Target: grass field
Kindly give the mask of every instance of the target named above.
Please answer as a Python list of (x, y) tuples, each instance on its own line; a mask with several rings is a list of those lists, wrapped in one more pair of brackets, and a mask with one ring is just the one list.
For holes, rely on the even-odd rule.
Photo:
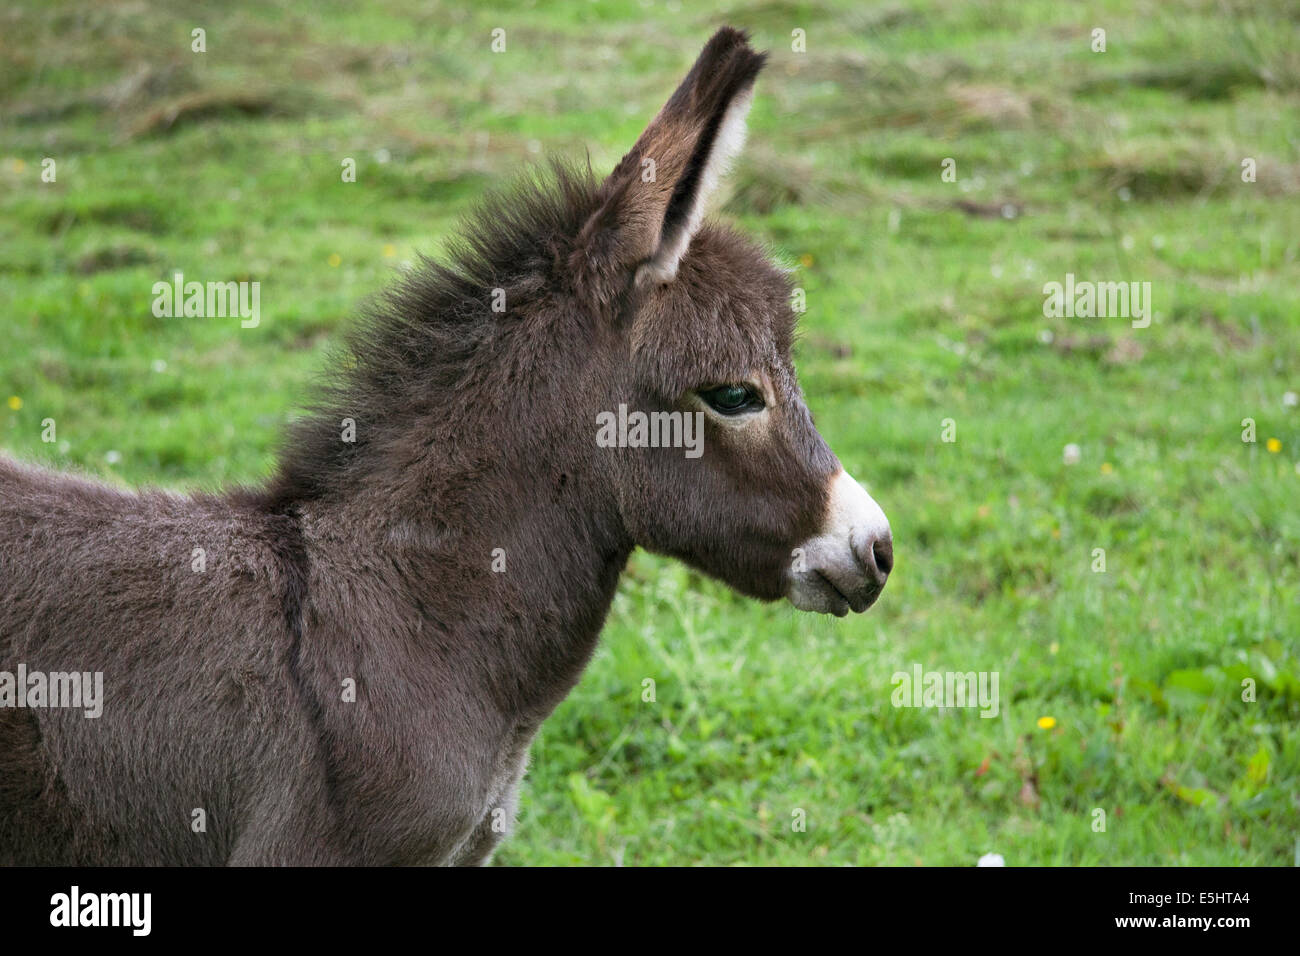
[[(821, 433), (891, 517), (898, 565), (879, 605), (867, 615), (837, 621), (747, 601), (675, 564), (636, 553), (590, 670), (535, 743), (517, 831), (498, 864), (970, 864), (990, 852), (1010, 864), (1293, 864), (1300, 845), (1300, 406), (1300, 254), (1300, 14), (1293, 3), (817, 2), (681, 3), (578, 0), (484, 7), (441, 3), (196, 4), (17, 2), (0, 14), (0, 447), (7, 454), (135, 485), (205, 488), (267, 476), (283, 426), (306, 395), (336, 329), (418, 251), (436, 252), (479, 195), (546, 153), (582, 157), (606, 172), (661, 104), (717, 24), (745, 26), (773, 57), (759, 84), (748, 147), (724, 211), (789, 262), (808, 298), (796, 360)], [(260, 280), (262, 320), (154, 318), (151, 287), (178, 270), (193, 280)], [(912, 670), (999, 673), (1000, 712), (893, 707), (893, 674)], [(1151, 283), (1152, 319), (1045, 317), (1043, 285), (1077, 279)], [(206, 52), (192, 52), (192, 29), (205, 29)], [(505, 29), (506, 51), (491, 53), (493, 29)]]

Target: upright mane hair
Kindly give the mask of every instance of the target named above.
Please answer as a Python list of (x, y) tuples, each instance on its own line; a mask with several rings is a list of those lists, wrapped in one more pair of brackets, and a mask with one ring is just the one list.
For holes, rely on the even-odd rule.
[[(490, 193), (463, 221), (448, 242), (441, 261), (420, 254), (418, 263), (362, 308), (345, 333), (301, 418), (288, 429), (279, 469), (269, 488), (269, 500), (276, 508), (326, 495), (364, 471), (367, 453), (394, 431), (407, 433), (411, 422), (423, 415), (447, 415), (505, 354), (503, 344), (519, 335), (544, 335), (549, 330), (525, 327), (537, 314), (538, 300), (567, 288), (572, 273), (566, 268), (582, 226), (596, 210), (599, 184), (589, 165), (551, 158), (546, 167), (535, 167), (510, 186)], [(356, 423), (356, 442), (342, 442), (339, 437), (344, 418)], [(587, 336), (579, 336), (571, 344), (580, 349)], [(494, 299), (506, 305), (494, 312)]]

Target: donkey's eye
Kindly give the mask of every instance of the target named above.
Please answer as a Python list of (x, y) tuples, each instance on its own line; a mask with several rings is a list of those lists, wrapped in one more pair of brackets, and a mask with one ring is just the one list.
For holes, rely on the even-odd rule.
[(764, 407), (763, 401), (752, 387), (742, 384), (727, 384), (699, 391), (699, 396), (712, 408), (722, 415), (734, 415)]

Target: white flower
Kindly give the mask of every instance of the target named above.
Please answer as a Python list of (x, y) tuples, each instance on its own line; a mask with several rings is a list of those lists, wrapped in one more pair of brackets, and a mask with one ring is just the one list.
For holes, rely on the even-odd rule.
[(1005, 863), (1004, 858), (999, 854), (993, 853), (989, 853), (980, 857), (976, 867), (1004, 867)]
[(1074, 465), (1079, 463), (1081, 459), (1081, 450), (1079, 444), (1071, 443), (1065, 446), (1063, 453), (1063, 462), (1067, 465)]
[(1295, 407), (1300, 404), (1300, 395), (1293, 391), (1288, 391), (1283, 394), (1282, 404), (1286, 407)]

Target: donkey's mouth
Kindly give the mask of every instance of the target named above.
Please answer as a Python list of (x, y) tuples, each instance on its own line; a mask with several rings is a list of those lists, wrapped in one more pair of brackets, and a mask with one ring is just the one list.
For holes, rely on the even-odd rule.
[(883, 589), (883, 585), (875, 587), (851, 589), (844, 589), (837, 585), (827, 573), (821, 570), (796, 573), (792, 579), (788, 597), (792, 604), (798, 609), (811, 612), (832, 614), (838, 617), (845, 617), (849, 612), (862, 613), (875, 603)]
[(850, 611), (861, 613), (873, 605), (882, 591), (893, 565), (892, 535), (887, 520), (877, 504), (846, 472), (840, 471), (831, 478), (828, 489), (827, 520), (821, 533), (796, 550), (801, 564), (790, 573), (788, 598), (799, 609), (843, 617)]

